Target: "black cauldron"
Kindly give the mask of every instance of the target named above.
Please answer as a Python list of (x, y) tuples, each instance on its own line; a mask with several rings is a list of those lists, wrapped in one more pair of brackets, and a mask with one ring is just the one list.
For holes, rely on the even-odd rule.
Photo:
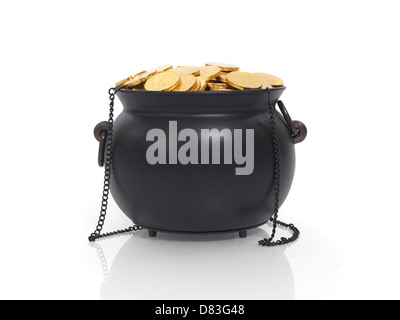
[(187, 92), (159, 92), (120, 90), (117, 94), (123, 106), (123, 111), (115, 120), (113, 134), (111, 192), (118, 206), (134, 223), (150, 230), (150, 235), (154, 236), (156, 231), (186, 233), (240, 232), (244, 235), (246, 230), (265, 224), (273, 216), (274, 202), (274, 153), (271, 122), (269, 112), (269, 102), (274, 106), (278, 103), (284, 116), (273, 107), (280, 150), (280, 205), (284, 202), (290, 190), (295, 170), (295, 143), (305, 138), (306, 131), (301, 122), (292, 121), (282, 103), (277, 101), (286, 87), (264, 90)]

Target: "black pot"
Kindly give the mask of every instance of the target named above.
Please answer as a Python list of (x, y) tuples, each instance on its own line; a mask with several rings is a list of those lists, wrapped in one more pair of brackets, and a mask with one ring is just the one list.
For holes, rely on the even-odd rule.
[[(168, 232), (201, 233), (242, 231), (265, 224), (273, 214), (274, 194), (273, 190), (274, 154), (269, 111), (269, 96), (274, 107), (285, 87), (266, 90), (192, 92), (157, 92), (122, 90), (116, 93), (123, 105), (123, 112), (116, 118), (114, 126), (111, 192), (120, 209), (136, 224), (149, 229), (155, 234), (155, 230)], [(295, 170), (295, 155), (293, 130), (278, 111), (274, 108), (281, 155), (280, 200), (281, 205), (289, 193)]]

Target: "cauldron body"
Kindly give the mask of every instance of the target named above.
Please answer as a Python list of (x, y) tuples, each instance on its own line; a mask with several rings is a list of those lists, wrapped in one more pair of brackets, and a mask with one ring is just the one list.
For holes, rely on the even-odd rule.
[[(283, 87), (269, 90), (186, 92), (157, 92), (122, 90), (116, 93), (123, 105), (123, 111), (116, 119), (114, 125), (112, 173), (111, 178), (111, 192), (116, 202), (123, 212), (136, 224), (151, 230), (188, 233), (230, 232), (245, 230), (259, 226), (267, 222), (273, 214), (274, 195), (273, 188), (274, 157), (271, 125), (268, 106), (269, 97), (274, 106), (285, 88)], [(155, 142), (146, 140), (148, 131), (156, 128), (164, 131), (168, 140), (169, 125), (172, 120), (177, 123), (178, 131), (188, 128), (195, 130), (200, 140), (202, 129), (229, 129), (232, 133), (236, 129), (243, 129), (242, 151), (246, 151), (245, 129), (254, 129), (254, 171), (248, 175), (235, 175), (235, 169), (240, 166), (234, 162), (225, 165), (223, 160), (218, 164), (181, 164), (178, 160), (177, 164), (150, 164), (146, 157), (147, 148)], [(283, 203), (290, 190), (295, 170), (295, 154), (293, 136), (283, 117), (274, 109), (281, 156), (280, 203)], [(186, 141), (177, 141), (178, 150)], [(223, 142), (221, 138), (221, 158), (224, 153)], [(209, 154), (211, 158), (212, 151), (210, 142)], [(199, 144), (198, 153), (200, 158), (201, 149)]]

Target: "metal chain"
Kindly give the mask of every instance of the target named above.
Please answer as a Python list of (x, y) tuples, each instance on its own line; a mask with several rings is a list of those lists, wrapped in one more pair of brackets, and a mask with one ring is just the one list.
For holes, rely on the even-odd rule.
[[(275, 116), (271, 99), (271, 94), (268, 88), (268, 99), (269, 113), (271, 125), (272, 133), (273, 146), (274, 158), (274, 173), (273, 177), (274, 189), (274, 214), (270, 220), (272, 223), (272, 232), (270, 238), (265, 238), (258, 243), (263, 246), (272, 247), (287, 244), (295, 241), (299, 238), (300, 232), (293, 224), (289, 224), (282, 222), (278, 220), (278, 216), (280, 200), (280, 150), (278, 137), (277, 132)], [(278, 225), (281, 227), (289, 229), (293, 235), (289, 238), (283, 237), (279, 240), (273, 241), (276, 234), (276, 230)]]
[(107, 210), (109, 194), (110, 190), (110, 184), (112, 165), (113, 132), (114, 116), (114, 106), (115, 94), (122, 88), (110, 88), (108, 92), (110, 101), (109, 108), (109, 117), (108, 122), (109, 126), (107, 132), (107, 137), (105, 155), (105, 169), (103, 191), (99, 221), (95, 230), (89, 237), (89, 241), (92, 242), (96, 241), (98, 239), (116, 235), (121, 234), (127, 233), (143, 229), (142, 227), (135, 225), (128, 228), (107, 233), (102, 234), (103, 227), (106, 219)]

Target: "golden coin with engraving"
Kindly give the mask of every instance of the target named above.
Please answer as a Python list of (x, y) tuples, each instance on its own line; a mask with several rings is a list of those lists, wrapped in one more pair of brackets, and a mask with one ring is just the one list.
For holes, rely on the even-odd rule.
[(178, 73), (179, 75), (190, 74), (194, 75), (195, 76), (199, 75), (200, 70), (199, 69), (198, 67), (192, 66), (185, 66), (181, 67), (175, 68), (171, 70), (169, 70)]
[(221, 70), (221, 71), (225, 72), (238, 71), (240, 69), (239, 66), (233, 65), (234, 64), (220, 63), (212, 62), (208, 62), (207, 61), (206, 66), (216, 66), (220, 68)]
[(283, 80), (273, 75), (265, 73), (259, 73), (257, 72), (252, 74), (259, 76), (262, 80), (264, 84), (269, 85), (273, 87), (278, 87), (283, 86)]
[(164, 71), (166, 72), (161, 72), (154, 75), (148, 79), (144, 85), (145, 90), (152, 91), (170, 91), (176, 88), (180, 83), (180, 77), (177, 73), (169, 71)]
[(228, 74), (227, 75), (227, 80), (229, 84), (231, 86), (240, 90), (251, 89), (259, 89), (263, 86), (263, 82), (259, 76), (250, 73), (238, 71), (236, 71)]
[(221, 69), (219, 67), (215, 66), (202, 66), (204, 67), (200, 67), (200, 76), (201, 76), (207, 81), (216, 80), (220, 74), (221, 73)]
[(179, 85), (175, 88), (174, 87), (174, 91), (191, 91), (191, 89), (197, 85), (197, 81), (195, 76), (191, 74), (185, 74), (178, 76), (180, 77), (180, 81)]

